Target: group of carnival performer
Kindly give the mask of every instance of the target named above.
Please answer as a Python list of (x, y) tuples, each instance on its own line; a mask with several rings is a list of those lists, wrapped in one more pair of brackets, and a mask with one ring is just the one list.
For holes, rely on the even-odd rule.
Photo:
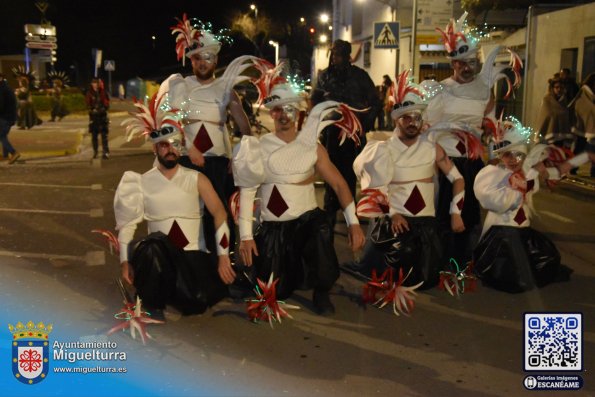
[[(551, 241), (529, 227), (532, 194), (539, 188), (538, 179), (557, 179), (571, 168), (587, 160), (587, 154), (546, 169), (544, 163), (556, 149), (541, 144), (530, 151), (523, 170), (523, 162), (528, 153), (525, 130), (518, 121), (495, 122), (495, 103), (492, 90), (497, 79), (506, 78), (509, 86), (508, 96), (519, 84), (521, 61), (513, 52), (508, 66), (494, 65), (495, 60), (501, 48), (497, 47), (487, 56), (479, 74), (477, 54), (479, 39), (464, 29), (466, 13), (458, 20), (451, 20), (442, 34), (454, 74), (442, 82), (423, 82), (418, 86), (408, 81), (406, 72), (400, 74), (391, 90), (395, 105), (392, 115), (396, 125), (394, 135), (386, 142), (369, 142), (353, 165), (365, 197), (358, 203), (358, 216), (388, 215), (376, 225), (372, 235), (384, 253), (385, 263), (397, 269), (412, 270), (409, 286), (423, 281), (422, 287), (428, 288), (437, 284), (440, 270), (446, 270), (450, 257), (463, 267), (471, 264), (477, 276), (488, 285), (505, 291), (518, 292), (545, 285), (561, 277), (560, 255)], [(481, 157), (484, 151), (482, 138), (490, 141), (490, 157), (497, 164), (485, 168)], [(434, 209), (434, 162), (439, 166), (438, 201)], [(480, 207), (489, 211), (480, 236)], [(509, 66), (515, 78), (512, 83), (502, 71)], [(441, 232), (435, 232), (434, 213)], [(494, 137), (484, 136), (484, 130), (492, 132)], [(395, 235), (382, 237), (382, 233)]]
[[(339, 276), (339, 267), (331, 235), (331, 226), (324, 211), (318, 208), (315, 194), (314, 177), (317, 172), (337, 195), (347, 223), (349, 244), (353, 250), (359, 250), (363, 246), (364, 236), (355, 212), (353, 197), (345, 180), (330, 160), (327, 152), (318, 141), (319, 131), (330, 122), (322, 121), (325, 116), (336, 110), (339, 104), (333, 101), (325, 101), (312, 108), (302, 129), (298, 130), (298, 117), (305, 95), (289, 83), (275, 85), (264, 102), (274, 121), (274, 132), (258, 138), (251, 136), (244, 136), (234, 156), (233, 168), (235, 184), (240, 187), (239, 229), (240, 233), (240, 253), (245, 263), (256, 267), (256, 276), (266, 281), (271, 273), (279, 280), (277, 286), (277, 298), (282, 299), (289, 297), (295, 289), (313, 289), (312, 303), (318, 314), (333, 314), (335, 309), (328, 294)], [(259, 197), (261, 212), (261, 226), (253, 236), (253, 210), (255, 197)]]
[(42, 124), (42, 120), (37, 115), (31, 95), (31, 90), (35, 83), (36, 77), (34, 73), (26, 70), (24, 67), (20, 66), (12, 69), (14, 75), (17, 79), (19, 86), (15, 91), (15, 94), (17, 98), (18, 108), (18, 115), (17, 124), (20, 129), (29, 129), (35, 126)]
[[(138, 104), (137, 118), (126, 122), (132, 135), (141, 131), (152, 139), (158, 164), (143, 175), (132, 172), (125, 173), (118, 187), (114, 204), (121, 249), (122, 277), (134, 285), (145, 306), (156, 310), (170, 303), (185, 313), (200, 313), (224, 296), (223, 283), (231, 284), (236, 276), (229, 259), (229, 247), (233, 244), (224, 206), (231, 151), (229, 137), (224, 123), (228, 108), (245, 135), (249, 134), (249, 125), (233, 86), (249, 77), (239, 75), (252, 65), (266, 75), (266, 61), (250, 56), (240, 57), (230, 63), (221, 78), (214, 78), (214, 71), (221, 43), (209, 29), (194, 27), (185, 15), (176, 27), (178, 56), (191, 58), (194, 76), (173, 75), (164, 82), (157, 96), (146, 105)], [(337, 193), (349, 227), (349, 240), (354, 251), (361, 248), (364, 238), (355, 213), (355, 205), (348, 186), (317, 141), (320, 129), (334, 121), (321, 122), (322, 118), (339, 107), (337, 102), (325, 102), (313, 109), (304, 128), (298, 134), (297, 123), (298, 107), (306, 97), (288, 84), (277, 85), (286, 79), (269, 75), (257, 83), (275, 122), (275, 133), (261, 138), (245, 136), (238, 148), (234, 161), (235, 184), (240, 187), (240, 251), (244, 264), (254, 265), (258, 279), (267, 280), (271, 274), (278, 280), (278, 298), (288, 297), (296, 288), (314, 288), (313, 304), (320, 315), (335, 312), (328, 293), (339, 275), (338, 265), (326, 216), (317, 206), (314, 191), (314, 173), (319, 172)], [(262, 204), (262, 225), (256, 236), (252, 235), (253, 205), (257, 192)], [(150, 235), (132, 243), (135, 228), (143, 219), (148, 221)], [(217, 251), (217, 266), (213, 267), (206, 252)], [(201, 217), (201, 200), (213, 218)], [(173, 116), (176, 112), (181, 124)], [(178, 260), (183, 253), (185, 261)]]

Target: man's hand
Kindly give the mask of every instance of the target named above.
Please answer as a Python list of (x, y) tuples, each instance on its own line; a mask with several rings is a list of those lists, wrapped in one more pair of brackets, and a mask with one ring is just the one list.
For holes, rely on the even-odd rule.
[(231, 262), (228, 255), (222, 255), (218, 257), (218, 272), (221, 279), (225, 284), (231, 284), (234, 282), (236, 275), (232, 268)]
[(395, 213), (392, 217), (392, 229), (393, 233), (397, 234), (400, 233), (404, 233), (409, 230), (408, 222), (407, 221), (402, 215)]
[(456, 233), (460, 233), (464, 231), (465, 229), (464, 223), (460, 214), (451, 214), (451, 227), (452, 231)]
[(353, 252), (360, 250), (363, 246), (365, 242), (365, 237), (360, 225), (359, 224), (355, 224), (348, 227), (348, 238), (349, 244)]
[(514, 172), (509, 178), (509, 182), (512, 188), (524, 194), (526, 193), (527, 189), (527, 182), (523, 174), (519, 172)]
[(240, 253), (243, 263), (247, 266), (252, 266), (253, 262), (252, 261), (252, 256), (253, 254), (257, 256), (259, 255), (255, 242), (252, 238), (251, 240), (245, 240), (240, 242), (240, 248), (239, 246)]
[(121, 269), (121, 275), (122, 279), (126, 281), (128, 284), (133, 285), (134, 277), (134, 272), (128, 261), (125, 261), (121, 263), (122, 268)]
[(192, 163), (197, 166), (199, 167), (203, 167), (205, 163), (204, 155), (192, 144), (189, 150), (188, 149), (188, 154)]

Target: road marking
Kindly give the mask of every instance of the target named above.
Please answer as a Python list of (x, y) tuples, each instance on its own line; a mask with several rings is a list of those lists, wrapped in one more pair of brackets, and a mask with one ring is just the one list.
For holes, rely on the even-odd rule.
[(78, 261), (82, 261), (88, 266), (92, 266), (105, 265), (105, 251), (88, 251), (84, 256), (38, 253), (9, 251), (0, 251), (0, 256), (11, 257), (35, 259), (61, 260)]
[(33, 187), (61, 188), (83, 189), (98, 190), (102, 190), (102, 184), (82, 185), (68, 185), (46, 184), (23, 183), (7, 182), (0, 182), (0, 185), (9, 186)]
[(49, 210), (27, 209), (2, 208), (0, 207), (0, 212), (6, 212), (29, 213), (56, 214), (71, 215), (87, 215), (93, 218), (103, 217), (103, 209), (92, 209), (89, 211), (67, 211)]
[(542, 210), (538, 212), (565, 223), (575, 223), (575, 221), (571, 219), (567, 218), (563, 216), (546, 210)]

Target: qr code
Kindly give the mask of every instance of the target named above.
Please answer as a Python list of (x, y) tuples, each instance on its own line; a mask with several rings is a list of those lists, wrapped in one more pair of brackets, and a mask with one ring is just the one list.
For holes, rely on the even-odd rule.
[(525, 313), (524, 318), (524, 371), (582, 371), (582, 313)]

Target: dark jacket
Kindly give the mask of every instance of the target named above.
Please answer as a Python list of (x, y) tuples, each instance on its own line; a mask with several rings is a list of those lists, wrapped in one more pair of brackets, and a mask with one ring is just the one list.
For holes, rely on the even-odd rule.
[(321, 72), (318, 79), (318, 82), (312, 94), (312, 104), (314, 105), (326, 100), (332, 100), (344, 103), (352, 107), (359, 109), (364, 109), (370, 107), (370, 110), (364, 114), (357, 114), (365, 131), (369, 131), (373, 125), (374, 117), (381, 106), (375, 86), (373, 82), (366, 71), (353, 65), (350, 65), (345, 68), (339, 68), (331, 66)]
[(13, 90), (7, 84), (6, 80), (2, 80), (0, 83), (0, 119), (7, 121), (10, 126), (14, 125), (17, 117), (17, 109), (16, 98)]

